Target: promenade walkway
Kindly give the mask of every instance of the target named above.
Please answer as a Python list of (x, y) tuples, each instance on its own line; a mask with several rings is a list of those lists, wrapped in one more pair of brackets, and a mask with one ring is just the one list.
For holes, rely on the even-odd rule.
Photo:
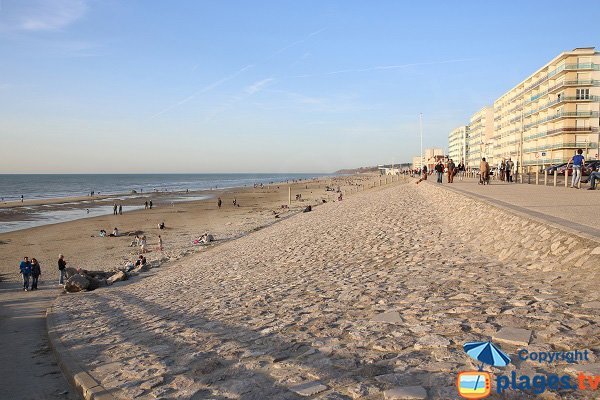
[(578, 234), (595, 238), (600, 241), (600, 190), (594, 191), (587, 191), (587, 185), (582, 185), (582, 189), (577, 189), (529, 184), (507, 183), (500, 181), (492, 181), (490, 185), (479, 185), (477, 179), (466, 179), (460, 182), (456, 177), (453, 184), (447, 184), (445, 177), (442, 186), (486, 201), (492, 204), (527, 216)]
[(0, 399), (39, 400), (73, 400), (78, 398), (63, 376), (50, 347), (46, 329), (46, 309), (57, 296), (58, 292), (56, 285), (42, 283), (38, 291), (24, 292), (20, 290), (21, 284), (9, 282), (2, 284), (0, 291), (0, 375), (2, 384), (0, 386)]

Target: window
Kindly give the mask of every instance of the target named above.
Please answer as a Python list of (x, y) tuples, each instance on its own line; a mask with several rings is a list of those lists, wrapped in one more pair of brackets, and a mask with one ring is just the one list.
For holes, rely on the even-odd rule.
[(589, 88), (585, 89), (576, 89), (576, 100), (587, 100), (590, 98), (589, 95)]

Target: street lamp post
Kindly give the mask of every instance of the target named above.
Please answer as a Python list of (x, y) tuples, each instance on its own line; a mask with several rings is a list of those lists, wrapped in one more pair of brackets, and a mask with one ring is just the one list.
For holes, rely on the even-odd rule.
[(419, 118), (420, 138), (420, 148), (421, 166), (421, 170), (423, 167), (424, 160), (423, 147), (423, 139), (422, 120), (422, 113), (419, 114)]

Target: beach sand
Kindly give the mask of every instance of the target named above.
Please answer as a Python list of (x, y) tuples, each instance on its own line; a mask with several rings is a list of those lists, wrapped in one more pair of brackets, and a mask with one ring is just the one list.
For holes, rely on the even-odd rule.
[[(102, 203), (104, 198), (123, 197), (124, 215), (107, 215), (4, 233), (0, 233), (0, 281), (19, 281), (18, 265), (23, 256), (36, 257), (42, 266), (41, 282), (57, 279), (57, 260), (59, 252), (64, 254), (69, 266), (93, 270), (111, 270), (137, 258), (139, 248), (128, 247), (138, 230), (146, 235), (150, 251), (146, 256), (148, 260), (176, 260), (186, 255), (202, 251), (203, 247), (193, 245), (193, 241), (207, 231), (211, 232), (218, 242), (237, 237), (301, 211), (308, 205), (319, 205), (324, 200), (331, 202), (336, 200), (337, 194), (331, 191), (325, 191), (325, 186), (329, 185), (340, 188), (345, 196), (378, 183), (380, 177), (372, 175), (354, 175), (276, 184), (259, 188), (241, 188), (184, 193), (158, 193), (130, 196), (108, 196), (96, 197), (95, 201)], [(69, 208), (78, 207), (84, 212), (89, 197), (28, 201), (24, 206), (47, 205), (58, 207), (67, 203)], [(172, 202), (182, 196), (213, 196), (209, 199), (187, 202)], [(122, 236), (117, 238), (99, 236), (100, 228), (110, 233), (117, 226)], [(133, 207), (143, 207), (144, 200), (151, 200), (154, 204), (153, 210), (127, 211)], [(0, 207), (13, 207), (18, 214), (21, 202), (9, 202)], [(164, 252), (157, 251), (158, 235), (163, 236)], [(288, 187), (291, 187), (292, 201), (290, 208), (281, 208), (288, 205)], [(220, 210), (216, 205), (219, 195), (223, 203)], [(159, 230), (158, 224), (164, 221), (167, 229)], [(302, 201), (295, 200), (295, 194), (301, 194)], [(234, 207), (232, 203), (235, 197), (240, 207)], [(275, 213), (279, 213), (280, 219), (275, 218)], [(109, 200), (106, 204), (110, 205), (114, 202)]]

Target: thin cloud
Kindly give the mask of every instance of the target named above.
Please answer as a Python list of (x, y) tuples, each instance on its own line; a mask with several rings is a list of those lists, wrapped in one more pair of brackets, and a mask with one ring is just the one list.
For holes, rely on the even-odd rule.
[(198, 95), (212, 90), (226, 82), (233, 79), (245, 71), (253, 67), (253, 65), (246, 65), (234, 73), (216, 81), (215, 81), (186, 97), (158, 112), (151, 116), (150, 118), (153, 119), (184, 104), (195, 98)]
[(267, 57), (267, 61), (268, 60), (279, 54), (280, 54), (289, 49), (305, 42), (311, 38), (325, 31), (327, 28), (326, 29), (325, 27), (320, 29), (309, 34), (303, 38), (293, 42), (277, 50), (269, 56)]
[(333, 75), (349, 73), (355, 73), (377, 71), (400, 69), (415, 66), (421, 66), (436, 65), (471, 61), (474, 59), (455, 59), (453, 60), (448, 60), (428, 62), (412, 63), (403, 64), (397, 65), (393, 65), (375, 66), (356, 69), (347, 69), (328, 72), (320, 74), (305, 74), (293, 76), (296, 78), (304, 78)]
[(252, 95), (262, 90), (272, 82), (275, 80), (272, 78), (267, 78), (256, 82), (251, 85), (247, 86), (244, 91), (247, 95)]
[(4, 18), (4, 22), (0, 27), (4, 30), (45, 31), (61, 30), (79, 20), (84, 16), (87, 10), (87, 4), (82, 0), (36, 0), (32, 2), (24, 3), (15, 2), (16, 6), (10, 11), (3, 9)]

